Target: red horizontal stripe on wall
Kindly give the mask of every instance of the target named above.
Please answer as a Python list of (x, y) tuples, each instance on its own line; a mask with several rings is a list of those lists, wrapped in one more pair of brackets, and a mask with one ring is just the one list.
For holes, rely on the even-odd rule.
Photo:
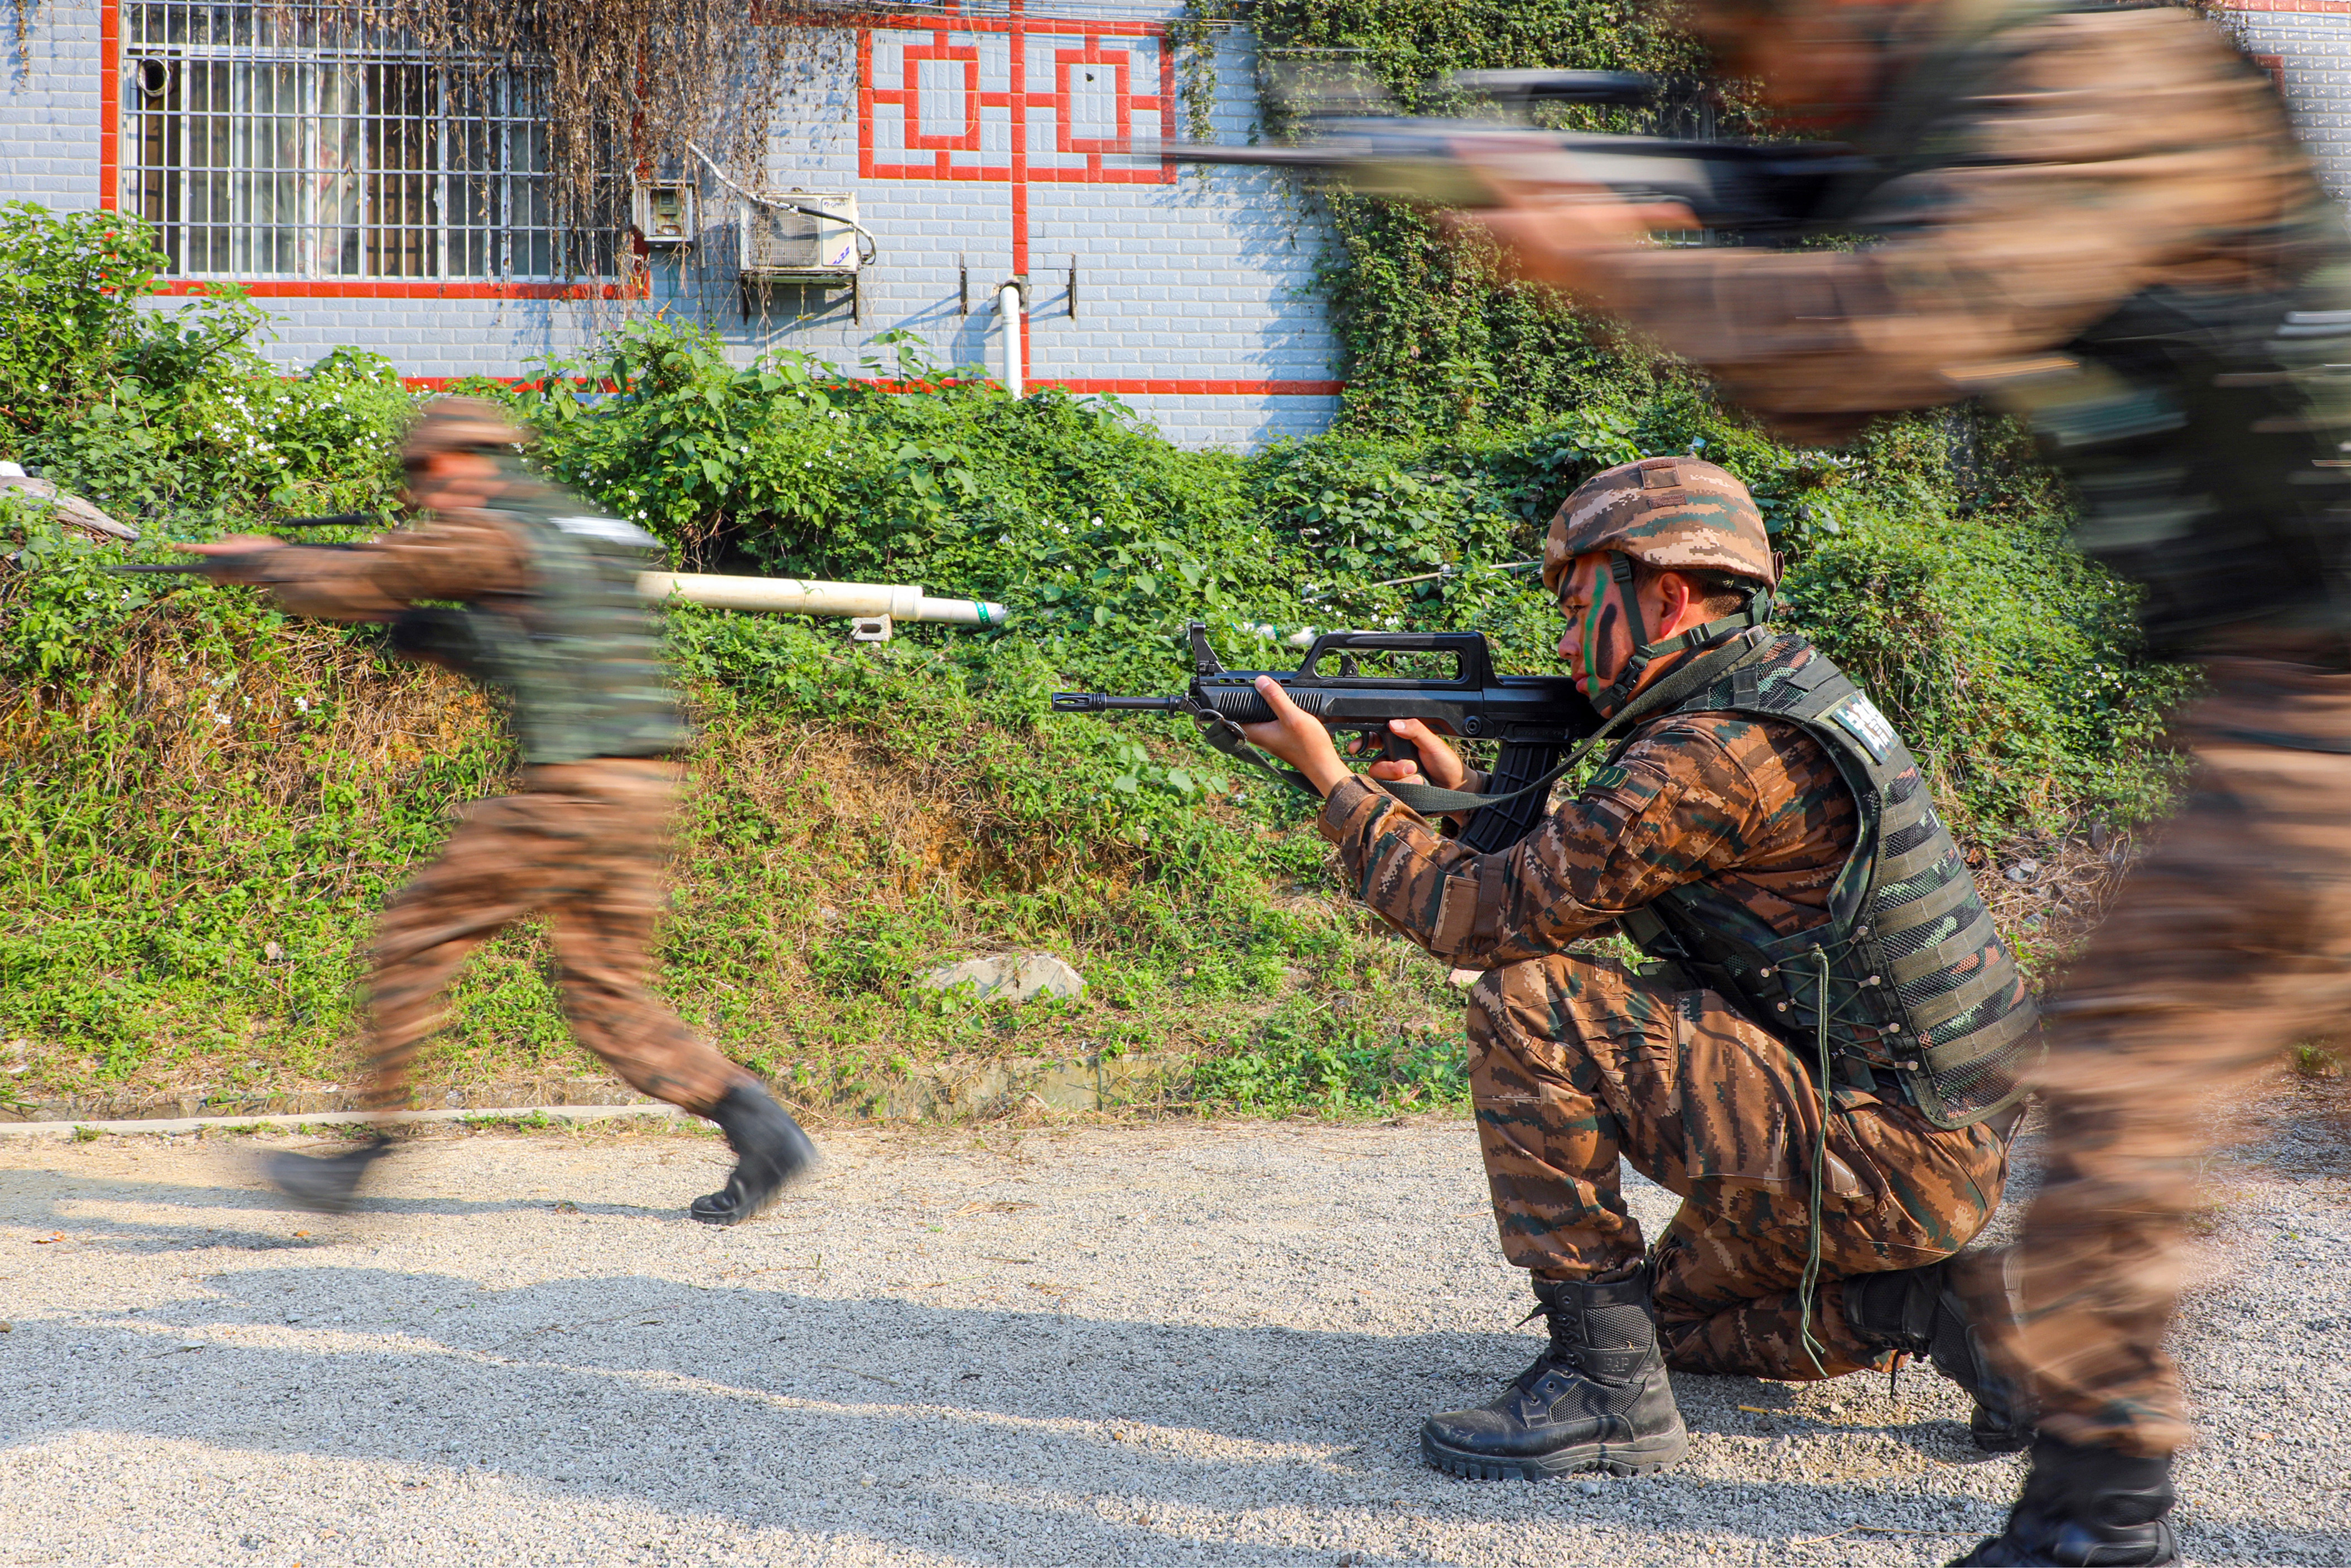
[[(1346, 383), (1340, 380), (1250, 380), (1129, 379), (1062, 379), (1047, 378), (1036, 380), (1031, 385), (1056, 388), (1076, 394), (1220, 395), (1225, 396), (1334, 396), (1343, 392)], [(402, 385), (414, 390), (443, 390), (468, 378), (443, 377), (403, 377)], [(926, 383), (872, 382), (886, 390), (914, 393), (936, 389)], [(521, 385), (515, 378), (490, 378)], [(608, 384), (603, 390), (616, 389)]]
[(1236, 395), (1240, 396), (1333, 396), (1343, 392), (1346, 384), (1341, 380), (1144, 379), (1068, 379), (1034, 377), (1032, 385), (1055, 387), (1076, 394)]
[[(256, 297), (464, 299), (614, 299), (647, 297), (643, 286), (632, 284), (469, 283), (401, 282), (386, 280), (238, 280), (238, 286)], [(160, 292), (174, 296), (201, 295), (212, 286), (204, 280), (175, 280), (165, 284)]]
[(2351, 14), (2351, 0), (2220, 0), (2220, 9), (2260, 13), (2323, 14)]

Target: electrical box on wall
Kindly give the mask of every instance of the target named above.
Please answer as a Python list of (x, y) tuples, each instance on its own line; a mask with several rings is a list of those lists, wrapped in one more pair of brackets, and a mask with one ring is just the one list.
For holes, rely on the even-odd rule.
[(644, 244), (651, 247), (677, 247), (693, 244), (696, 234), (697, 192), (690, 183), (648, 183), (635, 185), (632, 199), (632, 223)]

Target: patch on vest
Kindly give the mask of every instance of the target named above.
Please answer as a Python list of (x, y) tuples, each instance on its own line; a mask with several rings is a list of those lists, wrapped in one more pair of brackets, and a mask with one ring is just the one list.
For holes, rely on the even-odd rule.
[(1597, 792), (1616, 788), (1626, 783), (1630, 776), (1627, 769), (1615, 765), (1609, 765), (1601, 769), (1593, 775), (1586, 785), (1588, 791)]
[(1873, 760), (1884, 763), (1896, 741), (1896, 735), (1887, 721), (1865, 696), (1856, 693), (1831, 711), (1830, 717), (1845, 729), (1868, 751)]
[(660, 541), (644, 530), (622, 519), (597, 515), (577, 515), (552, 518), (552, 522), (564, 532), (638, 549), (659, 548)]

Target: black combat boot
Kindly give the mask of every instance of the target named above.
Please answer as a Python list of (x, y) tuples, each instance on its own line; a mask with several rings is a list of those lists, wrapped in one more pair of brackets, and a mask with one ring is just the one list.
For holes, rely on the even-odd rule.
[(689, 1212), (694, 1219), (712, 1225), (730, 1226), (750, 1220), (770, 1205), (783, 1188), (815, 1165), (817, 1149), (791, 1116), (758, 1084), (745, 1081), (735, 1085), (707, 1115), (720, 1127), (738, 1160), (723, 1189), (694, 1199)]
[(2031, 1469), (2003, 1533), (1985, 1541), (1949, 1568), (2170, 1568), (2181, 1563), (2176, 1533), (2166, 1516), (2174, 1503), (2170, 1457), (2141, 1458), (2102, 1448), (2074, 1447), (2043, 1434), (2033, 1444)]
[(379, 1133), (361, 1147), (333, 1156), (308, 1156), (287, 1151), (272, 1155), (266, 1167), (267, 1178), (282, 1195), (299, 1207), (317, 1212), (340, 1214), (353, 1209), (361, 1182), (372, 1162), (392, 1151), (393, 1140)]
[(2033, 1441), (2033, 1413), (2027, 1392), (1993, 1367), (1969, 1305), (1958, 1290), (1951, 1259), (1923, 1267), (1850, 1277), (1844, 1283), (1844, 1317), (1850, 1329), (1865, 1343), (1930, 1359), (1936, 1369), (1975, 1399), (1970, 1428), (1977, 1447), (1990, 1453), (2022, 1451)]
[(1520, 1476), (1530, 1480), (1594, 1469), (1623, 1476), (1647, 1473), (1679, 1460), (1688, 1446), (1656, 1334), (1646, 1266), (1629, 1279), (1602, 1283), (1535, 1280), (1536, 1314), (1548, 1317), (1551, 1344), (1499, 1398), (1480, 1407), (1437, 1414), (1425, 1421), (1421, 1436), (1424, 1457), (1435, 1468), (1475, 1480)]

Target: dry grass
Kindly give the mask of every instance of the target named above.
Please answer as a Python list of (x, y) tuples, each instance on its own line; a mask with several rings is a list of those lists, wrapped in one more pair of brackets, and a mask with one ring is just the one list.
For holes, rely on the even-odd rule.
[(2105, 916), (2141, 846), (2137, 836), (2111, 831), (2101, 826), (2062, 836), (2031, 834), (1998, 846), (1966, 845), (1967, 861), (2000, 930), (2018, 953), (2035, 986), (2045, 992), (2053, 989), (2064, 970)]

